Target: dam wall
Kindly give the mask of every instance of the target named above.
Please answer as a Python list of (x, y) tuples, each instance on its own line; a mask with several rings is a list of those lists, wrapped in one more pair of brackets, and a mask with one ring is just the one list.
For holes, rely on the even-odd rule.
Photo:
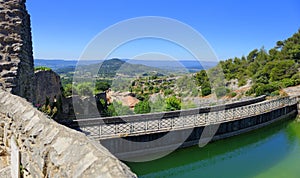
[(226, 106), (219, 106), (208, 109), (201, 108), (194, 110), (181, 111), (182, 113), (177, 114), (173, 112), (163, 113), (158, 119), (159, 113), (131, 116), (126, 116), (123, 118), (109, 118), (104, 119), (77, 120), (78, 128), (92, 139), (97, 140), (115, 155), (121, 159), (160, 152), (170, 149), (178, 148), (200, 144), (206, 144), (211, 141), (222, 139), (254, 130), (265, 126), (280, 120), (291, 118), (297, 115), (297, 108), (298, 102), (297, 98), (292, 98), (287, 97), (270, 100), (260, 101), (256, 99), (246, 102), (249, 105), (241, 105), (236, 103)]

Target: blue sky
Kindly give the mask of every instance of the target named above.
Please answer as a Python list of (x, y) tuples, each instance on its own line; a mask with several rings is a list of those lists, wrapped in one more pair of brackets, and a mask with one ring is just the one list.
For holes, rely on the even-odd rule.
[[(40, 59), (78, 59), (87, 45), (95, 36), (108, 27), (114, 24), (127, 19), (143, 16), (161, 16), (176, 19), (192, 27), (200, 33), (210, 44), (220, 59), (225, 59), (236, 56), (247, 55), (252, 49), (263, 47), (269, 49), (275, 45), (276, 41), (285, 39), (297, 31), (300, 27), (300, 1), (296, 0), (275, 1), (249, 0), (223, 0), (225, 1), (207, 0), (147, 0), (111, 0), (107, 1), (101, 0), (89, 0), (83, 1), (75, 0), (54, 0), (50, 1), (40, 0), (27, 0), (27, 6), (28, 10), (31, 15), (34, 51), (34, 57)], [(118, 52), (115, 57), (128, 58), (139, 52), (137, 48), (133, 48), (129, 45)], [(139, 48), (149, 49), (141, 45), (155, 45), (154, 40), (146, 43), (138, 44)], [(183, 54), (181, 58), (188, 58), (188, 55)], [(171, 49), (170, 45), (160, 45)]]

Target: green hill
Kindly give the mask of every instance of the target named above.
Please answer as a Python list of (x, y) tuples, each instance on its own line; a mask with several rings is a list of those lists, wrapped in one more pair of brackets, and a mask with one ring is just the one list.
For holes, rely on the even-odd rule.
[(175, 71), (173, 71), (152, 67), (140, 64), (131, 64), (119, 59), (109, 59), (111, 60), (106, 60), (100, 63), (96, 64), (78, 66), (77, 70), (84, 74), (88, 72), (94, 74), (98, 74), (98, 77), (105, 78), (113, 78), (118, 76), (129, 77), (135, 77), (144, 75), (159, 74), (166, 75), (171, 73)]
[[(228, 81), (232, 79), (238, 79), (238, 85), (241, 86), (245, 85), (247, 80), (250, 79), (252, 80), (252, 85), (251, 89), (247, 93), (248, 96), (254, 94), (257, 96), (265, 94), (268, 95), (278, 95), (280, 89), (285, 88), (291, 86), (299, 85), (300, 83), (299, 63), (300, 59), (300, 28), (299, 31), (289, 38), (283, 41), (277, 41), (276, 46), (268, 51), (263, 47), (259, 49), (255, 49), (250, 52), (247, 56), (237, 57), (220, 62), (217, 67), (211, 69), (207, 71), (208, 74), (212, 74), (218, 70), (218, 68), (223, 70), (225, 79)], [(197, 80), (199, 81), (199, 85), (208, 85), (208, 79), (207, 75), (203, 74), (205, 72), (201, 71), (196, 75)], [(203, 88), (210, 88), (210, 86), (207, 86)]]

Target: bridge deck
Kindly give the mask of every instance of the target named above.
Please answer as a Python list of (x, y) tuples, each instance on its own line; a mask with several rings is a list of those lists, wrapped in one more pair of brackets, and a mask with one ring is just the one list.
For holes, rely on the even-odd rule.
[[(142, 135), (169, 131), (186, 129), (210, 125), (219, 124), (266, 113), (277, 109), (296, 104), (298, 101), (298, 97), (291, 98), (287, 97), (273, 100), (269, 100), (252, 104), (230, 108), (223, 106), (219, 106), (216, 108), (211, 108), (206, 112), (201, 112), (201, 107), (196, 110), (192, 110), (192, 112), (182, 111), (169, 114), (164, 113), (163, 115), (155, 114), (150, 114), (135, 116), (126, 116), (123, 118), (117, 118), (105, 119), (101, 118), (95, 119), (85, 119), (77, 120), (78, 125), (82, 131), (90, 137), (99, 140), (113, 138), (132, 136)], [(137, 120), (142, 117), (143, 119)]]

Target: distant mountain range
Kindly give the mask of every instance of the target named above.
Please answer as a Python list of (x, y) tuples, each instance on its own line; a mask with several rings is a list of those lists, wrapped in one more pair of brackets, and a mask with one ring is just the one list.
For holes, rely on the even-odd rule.
[(156, 74), (155, 75), (161, 74), (162, 75), (167, 75), (175, 71), (170, 70), (162, 69), (160, 69), (160, 68), (148, 66), (140, 64), (132, 64), (120, 59), (109, 59), (111, 60), (106, 60), (101, 62), (97, 64), (92, 64), (86, 65), (82, 64), (78, 66), (77, 65), (76, 72), (81, 75), (90, 73), (91, 74), (98, 74), (98, 77), (102, 77), (106, 78), (107, 77), (111, 78), (112, 77), (119, 76), (134, 77), (144, 75), (144, 76)]
[[(169, 61), (159, 60), (143, 60), (117, 59), (118, 61), (115, 60), (114, 63), (116, 62), (119, 64), (125, 65), (133, 70), (144, 69), (142, 70), (146, 69), (146, 66), (151, 68), (147, 68), (147, 72), (149, 70), (155, 70), (155, 68), (157, 68), (161, 70), (166, 70), (176, 72), (196, 72), (202, 69), (206, 69), (211, 68), (217, 65), (217, 62), (209, 62), (205, 61), (200, 64), (198, 61), (194, 60)], [(109, 60), (81, 60), (79, 65), (77, 60), (51, 60), (39, 59), (35, 59), (34, 62), (35, 66), (43, 66), (51, 68), (53, 70), (58, 73), (69, 71), (68, 72), (74, 71), (77, 65), (88, 66), (93, 68), (94, 64), (98, 64), (107, 61), (113, 61)], [(103, 66), (101, 67), (104, 69), (107, 67)], [(127, 65), (129, 64), (133, 64), (133, 66)]]

